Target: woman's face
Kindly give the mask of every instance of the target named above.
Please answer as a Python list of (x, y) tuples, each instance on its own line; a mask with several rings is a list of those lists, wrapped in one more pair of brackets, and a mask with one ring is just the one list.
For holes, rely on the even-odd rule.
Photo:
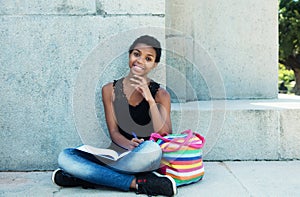
[(151, 70), (157, 66), (157, 64), (155, 61), (156, 56), (156, 52), (152, 46), (149, 46), (145, 44), (140, 43), (136, 45), (133, 50), (129, 55), (129, 65), (131, 73), (137, 75), (142, 76), (146, 76)]

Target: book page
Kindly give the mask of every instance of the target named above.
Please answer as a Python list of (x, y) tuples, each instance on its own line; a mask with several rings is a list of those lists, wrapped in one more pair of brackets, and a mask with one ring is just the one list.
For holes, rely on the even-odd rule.
[(89, 153), (95, 155), (107, 158), (108, 159), (115, 160), (115, 161), (124, 156), (128, 154), (131, 151), (127, 151), (119, 155), (116, 151), (109, 149), (98, 148), (88, 145), (83, 145), (76, 148), (76, 149)]

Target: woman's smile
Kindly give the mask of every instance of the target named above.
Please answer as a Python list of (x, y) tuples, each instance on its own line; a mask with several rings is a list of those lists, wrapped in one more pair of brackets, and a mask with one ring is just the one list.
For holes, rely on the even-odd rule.
[(146, 69), (142, 66), (137, 64), (133, 64), (133, 68), (138, 71), (142, 71)]

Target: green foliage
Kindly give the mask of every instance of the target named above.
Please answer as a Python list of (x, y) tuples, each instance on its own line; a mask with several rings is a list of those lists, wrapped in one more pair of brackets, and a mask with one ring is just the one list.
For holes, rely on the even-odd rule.
[(278, 75), (279, 91), (282, 92), (291, 93), (295, 84), (295, 75), (292, 69), (292, 67), (289, 61), (289, 57), (294, 56), (300, 53), (300, 0), (279, 0), (279, 15), (278, 13), (279, 21), (279, 77)]
[(280, 0), (279, 3), (279, 58), (284, 61), (286, 60), (288, 56), (298, 54), (300, 53), (300, 2), (297, 0)]
[(291, 94), (295, 85), (295, 76), (293, 71), (291, 70), (286, 69), (286, 67), (282, 64), (279, 63), (278, 65), (279, 67), (278, 84), (279, 89), (281, 93), (286, 93)]

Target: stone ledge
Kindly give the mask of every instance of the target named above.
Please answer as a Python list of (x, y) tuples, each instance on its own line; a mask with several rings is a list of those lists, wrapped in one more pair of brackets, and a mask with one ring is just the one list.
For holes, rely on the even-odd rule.
[(119, 0), (115, 1), (107, 0), (100, 0), (98, 4), (97, 5), (97, 10), (99, 14), (118, 15), (120, 14), (137, 15), (151, 14), (154, 15), (165, 15), (165, 1), (163, 0), (150, 1), (146, 0)]
[(207, 142), (205, 148), (205, 160), (270, 160), (293, 159), (299, 159), (300, 155), (297, 151), (300, 147), (300, 130), (299, 132), (300, 122), (297, 120), (300, 115), (300, 97), (295, 97), (279, 95), (279, 99), (261, 100), (233, 100), (205, 101), (193, 102), (181, 104), (177, 103), (172, 105), (172, 119), (174, 132), (178, 132), (187, 129), (191, 129), (205, 135)]
[(300, 109), (300, 96), (296, 96), (280, 94), (279, 96), (278, 94), (278, 99), (258, 99), (236, 100), (217, 100), (203, 101), (199, 101), (183, 103), (172, 103), (172, 110), (177, 111), (182, 107), (182, 108), (187, 110), (194, 109), (198, 109), (202, 111), (221, 110), (239, 110), (243, 109), (262, 110), (271, 109), (275, 110), (275, 109), (279, 110), (292, 109)]
[(0, 3), (0, 14), (3, 15), (53, 15), (51, 14), (58, 15), (63, 15), (67, 14), (76, 15), (81, 15), (96, 14), (96, 4), (94, 0), (80, 1), (72, 0), (66, 1), (56, 0), (54, 1), (47, 1), (42, 3), (39, 1), (4, 1)]

